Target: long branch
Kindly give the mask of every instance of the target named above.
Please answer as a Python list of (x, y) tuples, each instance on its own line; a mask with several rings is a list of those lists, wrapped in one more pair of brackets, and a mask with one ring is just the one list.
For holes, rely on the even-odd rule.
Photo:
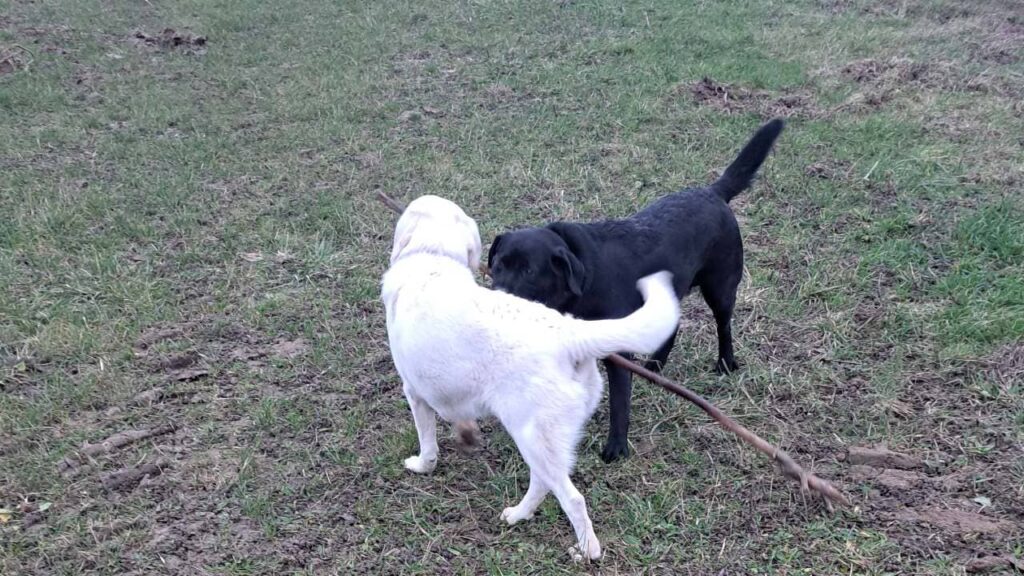
[(655, 384), (680, 396), (696, 405), (710, 416), (724, 428), (740, 437), (744, 441), (776, 461), (784, 475), (799, 482), (804, 490), (809, 489), (822, 494), (831, 509), (831, 502), (849, 505), (850, 501), (827, 481), (807, 472), (787, 454), (730, 418), (715, 406), (694, 392), (617, 354), (612, 354), (607, 358), (613, 363), (639, 375)]

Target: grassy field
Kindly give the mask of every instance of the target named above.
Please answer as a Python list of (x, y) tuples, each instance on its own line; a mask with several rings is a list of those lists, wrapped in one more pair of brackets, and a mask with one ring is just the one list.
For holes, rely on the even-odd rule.
[[(134, 2), (0, 1), (0, 509), (0, 574), (538, 574), (588, 572), (606, 574), (960, 574), (986, 556), (997, 574), (1024, 557), (1024, 11), (1016, 0), (603, 1)], [(453, 199), (478, 220), (485, 245), (500, 231), (554, 220), (622, 217), (675, 188), (709, 182), (764, 119), (778, 115), (790, 120), (756, 187), (735, 200), (748, 258), (734, 326), (741, 371), (721, 378), (710, 371), (715, 351), (713, 320), (699, 297), (685, 299), (683, 328), (667, 372), (847, 491), (857, 507), (831, 515), (692, 407), (640, 381), (635, 386), (631, 459), (605, 466), (598, 457), (608, 418), (604, 403), (586, 431), (574, 480), (585, 495), (606, 554), (600, 564), (573, 566), (571, 528), (552, 497), (531, 522), (507, 528), (497, 515), (524, 492), (529, 473), (503, 429), (486, 422), (483, 450), (464, 457), (443, 437), (441, 464), (432, 476), (410, 476), (401, 461), (415, 450), (415, 430), (387, 349), (378, 283), (387, 261), (394, 217), (373, 199), (378, 188), (404, 201), (429, 192)], [(924, 461), (908, 471), (850, 465), (846, 450), (881, 443)], [(119, 446), (95, 444), (132, 429), (154, 434)]]

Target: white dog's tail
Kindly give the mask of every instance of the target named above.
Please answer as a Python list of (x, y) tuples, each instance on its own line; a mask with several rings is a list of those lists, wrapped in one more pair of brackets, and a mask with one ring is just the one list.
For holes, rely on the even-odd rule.
[(679, 300), (673, 288), (671, 272), (663, 271), (644, 277), (638, 281), (637, 286), (645, 301), (641, 308), (622, 319), (590, 321), (578, 320), (577, 340), (573, 348), (580, 358), (600, 358), (616, 352), (653, 353), (677, 330), (680, 312)]

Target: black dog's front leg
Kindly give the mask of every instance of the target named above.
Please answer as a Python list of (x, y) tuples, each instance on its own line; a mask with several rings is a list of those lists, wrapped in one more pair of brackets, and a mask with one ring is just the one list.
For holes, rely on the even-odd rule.
[[(609, 383), (610, 425), (608, 438), (601, 455), (602, 460), (606, 463), (629, 456), (628, 433), (630, 416), (631, 396), (631, 380), (632, 376), (630, 372), (605, 360), (604, 364), (607, 374)], [(632, 355), (626, 354), (620, 354), (627, 359), (632, 361)]]

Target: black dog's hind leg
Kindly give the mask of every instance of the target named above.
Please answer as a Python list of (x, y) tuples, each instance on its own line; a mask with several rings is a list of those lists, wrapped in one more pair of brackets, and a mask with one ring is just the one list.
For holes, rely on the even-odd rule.
[[(600, 457), (605, 463), (629, 456), (628, 435), (631, 398), (631, 376), (630, 372), (605, 360), (604, 362), (609, 382), (610, 425), (608, 438)], [(632, 361), (632, 356), (628, 354), (620, 354), (627, 359)]]
[(716, 321), (718, 340), (718, 359), (715, 366), (715, 371), (721, 374), (725, 374), (737, 370), (739, 366), (734, 357), (731, 327), (732, 316), (735, 303), (738, 280), (738, 275), (736, 280), (725, 286), (710, 288), (703, 286), (701, 290), (705, 300), (712, 312)]
[(678, 326), (677, 331), (672, 334), (644, 364), (645, 368), (659, 374), (667, 361), (668, 356), (673, 347), (678, 331)]

